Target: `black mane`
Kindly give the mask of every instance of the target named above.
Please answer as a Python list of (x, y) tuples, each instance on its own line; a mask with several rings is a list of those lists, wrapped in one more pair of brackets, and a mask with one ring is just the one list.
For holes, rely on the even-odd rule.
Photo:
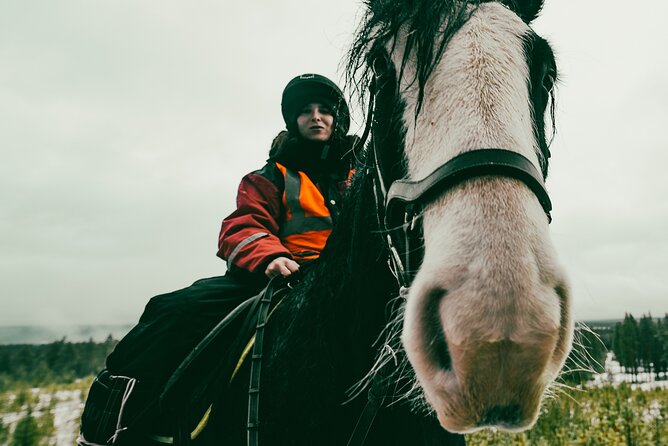
[[(266, 375), (266, 385), (276, 396), (285, 393), (287, 398), (275, 398), (276, 406), (267, 401), (262, 409), (272, 413), (285, 408), (285, 401), (292, 400), (290, 410), (301, 412), (314, 419), (302, 420), (306, 424), (316, 424), (332, 406), (358, 414), (365, 399), (361, 398), (355, 403), (342, 406), (346, 394), (352, 385), (364, 377), (377, 354), (377, 347), (373, 344), (387, 323), (386, 303), (397, 295), (396, 283), (387, 266), (387, 247), (378, 228), (370, 180), (363, 169), (359, 169), (348, 192), (339, 220), (330, 237), (320, 260), (277, 309), (269, 328), (272, 341), (268, 356), (273, 372)], [(295, 395), (294, 390), (294, 382), (299, 382), (299, 392)]]

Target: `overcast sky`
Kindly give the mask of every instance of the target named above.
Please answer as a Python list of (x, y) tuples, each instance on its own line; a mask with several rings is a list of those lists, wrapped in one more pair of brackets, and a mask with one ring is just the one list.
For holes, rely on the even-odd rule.
[[(187, 286), (196, 279), (223, 274), (224, 262), (215, 256), (220, 220), (234, 209), (236, 188), (242, 175), (263, 165), (271, 139), (282, 127), (279, 96), (286, 82), (297, 73), (317, 72), (341, 81), (340, 65), (360, 15), (361, 1), (342, 0), (315, 3), (303, 0), (195, 1), (0, 0), (0, 325), (80, 323), (135, 323), (150, 296)], [(663, 315), (668, 309), (668, 182), (666, 178), (668, 109), (667, 2), (651, 0), (638, 8), (618, 0), (549, 0), (534, 28), (553, 44), (561, 73), (557, 115), (558, 135), (554, 143), (548, 187), (554, 204), (552, 236), (572, 284), (576, 319), (620, 318), (627, 312)], [(352, 129), (361, 134), (360, 121)]]

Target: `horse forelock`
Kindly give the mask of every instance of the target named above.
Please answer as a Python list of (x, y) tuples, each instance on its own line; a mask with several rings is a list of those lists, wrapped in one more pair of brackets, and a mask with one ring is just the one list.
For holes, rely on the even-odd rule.
[(374, 76), (372, 64), (368, 63), (380, 51), (393, 52), (402, 36), (409, 36), (405, 41), (402, 60), (397, 66), (401, 78), (409, 58), (413, 57), (415, 65), (412, 81), (417, 83), (420, 98), (416, 104), (415, 113), (419, 113), (421, 103), (424, 97), (424, 87), (431, 73), (440, 60), (450, 38), (467, 19), (470, 12), (470, 5), (480, 4), (480, 0), (473, 0), (464, 2), (454, 1), (415, 0), (403, 2), (383, 0), (371, 0), (356, 35), (348, 57), (346, 83), (362, 102), (366, 90)]
[(363, 102), (365, 92), (373, 77), (373, 68), (369, 61), (379, 49), (389, 49), (391, 53), (396, 47), (397, 39), (407, 35), (403, 54), (403, 58), (398, 67), (402, 75), (408, 59), (412, 58), (415, 64), (415, 75), (412, 81), (418, 84), (418, 99), (415, 112), (419, 113), (426, 83), (433, 70), (439, 62), (451, 38), (481, 3), (499, 3), (512, 10), (528, 23), (537, 17), (542, 7), (542, 0), (474, 0), (456, 1), (410, 0), (403, 1), (389, 0), (367, 0), (367, 9), (358, 29), (348, 55), (346, 66), (346, 86)]
[[(391, 56), (397, 80), (396, 90), (403, 89), (403, 94), (399, 94), (394, 108), (401, 111), (404, 116), (396, 116), (403, 121), (395, 126), (407, 129), (416, 125), (421, 114), (434, 125), (433, 114), (422, 112), (426, 96), (434, 104), (433, 90), (428, 92), (429, 84), (445, 91), (442, 80), (434, 80), (434, 72), (443, 71), (441, 60), (453, 37), (482, 4), (492, 3), (494, 8), (514, 11), (506, 17), (516, 16), (515, 25), (521, 28), (517, 42), (523, 42), (524, 60), (516, 52), (515, 59), (519, 63), (522, 59), (529, 68), (523, 87), (529, 91), (535, 146), (534, 153), (543, 176), (547, 176), (550, 144), (556, 131), (554, 116), (555, 98), (553, 86), (556, 81), (556, 66), (550, 45), (543, 39), (535, 34), (527, 24), (537, 16), (542, 6), (542, 0), (521, 2), (513, 0), (493, 1), (483, 0), (435, 2), (427, 0), (418, 0), (405, 2), (385, 1), (371, 1), (349, 52), (346, 69), (346, 86), (364, 107), (369, 86), (374, 78), (378, 77), (376, 61), (386, 54)], [(545, 65), (550, 68), (552, 83), (545, 91), (545, 99), (541, 94)], [(398, 151), (402, 152), (405, 132), (398, 131), (393, 134)], [(545, 111), (548, 106), (551, 134), (546, 136)], [(454, 91), (459, 89), (457, 83), (451, 82)], [(528, 8), (530, 16), (526, 16)]]

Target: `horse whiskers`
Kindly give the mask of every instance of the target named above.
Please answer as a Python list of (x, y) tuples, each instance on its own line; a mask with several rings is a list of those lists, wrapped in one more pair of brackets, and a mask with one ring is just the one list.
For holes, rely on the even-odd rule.
[[(392, 231), (396, 231), (401, 229), (405, 229), (414, 222), (411, 221), (403, 223), (399, 225), (393, 227), (389, 227), (384, 229), (379, 229), (376, 233), (386, 234)], [(430, 209), (426, 210), (423, 209), (413, 217), (417, 219), (422, 219), (426, 215), (430, 213), (434, 213), (435, 211), (434, 209)]]
[(558, 397), (563, 396), (567, 397), (569, 399), (574, 403), (580, 406), (582, 403), (574, 398), (568, 391), (577, 391), (582, 392), (585, 390), (576, 388), (572, 386), (561, 383), (554, 382), (547, 389), (545, 394), (545, 398), (557, 399)]
[(390, 363), (396, 366), (399, 362), (399, 354), (403, 363), (405, 357), (399, 337), (403, 323), (403, 299), (400, 295), (389, 301), (386, 305), (386, 309), (389, 321), (379, 334), (372, 345), (378, 347), (378, 355), (375, 362), (365, 376), (361, 378), (358, 382), (350, 387), (346, 393), (349, 397), (348, 402), (356, 397), (363, 391), (368, 388), (381, 369), (385, 369)]
[(376, 360), (367, 374), (356, 383), (349, 388), (346, 392), (348, 399), (343, 402), (343, 404), (347, 404), (354, 399), (359, 396), (362, 392), (370, 387), (376, 374), (392, 360), (391, 358), (381, 354)]
[[(605, 345), (599, 334), (592, 330), (584, 322), (577, 322), (577, 328), (574, 333), (574, 339), (573, 346), (582, 348), (575, 353), (580, 357), (585, 358), (587, 361), (595, 366), (603, 367), (590, 353), (584, 342), (586, 338), (584, 333), (587, 333), (593, 336), (595, 341), (597, 342), (605, 348)], [(574, 352), (575, 348), (573, 348)]]
[[(392, 393), (393, 399), (391, 404), (395, 404), (402, 401), (411, 401), (424, 400), (420, 385), (415, 378), (412, 368), (407, 359), (404, 359), (400, 369), (397, 370), (397, 381)], [(400, 383), (404, 383), (401, 386)]]
[(389, 312), (388, 322), (373, 344), (378, 346), (379, 353), (373, 365), (364, 377), (346, 391), (348, 398), (343, 404), (350, 402), (371, 386), (375, 379), (379, 379), (385, 382), (384, 386), (389, 389), (386, 404), (391, 405), (407, 402), (417, 411), (429, 413), (433, 411), (424, 398), (421, 387), (417, 381), (404, 350), (400, 337), (403, 327), (403, 318), (405, 302), (405, 298), (401, 295), (390, 300), (386, 306)]
[(575, 372), (596, 373), (597, 368), (602, 369), (603, 365), (595, 358), (591, 354), (585, 341), (589, 341), (585, 335), (587, 333), (593, 336), (593, 341), (604, 345), (598, 334), (594, 332), (584, 323), (579, 323), (574, 333), (573, 342), (573, 347), (569, 356), (569, 360), (572, 364), (566, 363), (560, 372), (559, 378), (566, 374)]

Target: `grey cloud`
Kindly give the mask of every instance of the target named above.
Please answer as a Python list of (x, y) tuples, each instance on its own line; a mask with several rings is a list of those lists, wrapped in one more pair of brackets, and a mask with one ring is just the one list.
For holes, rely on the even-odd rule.
[[(207, 1), (198, 3), (130, 1), (87, 3), (5, 1), (0, 19), (0, 132), (0, 283), (3, 300), (0, 324), (69, 321), (74, 313), (82, 322), (133, 322), (151, 295), (185, 286), (195, 279), (222, 273), (225, 263), (214, 257), (220, 220), (233, 209), (236, 187), (241, 176), (263, 164), (272, 136), (283, 127), (279, 112), (279, 95), (286, 81), (299, 72), (317, 71), (339, 80), (336, 70), (356, 23), (359, 2), (329, 3), (326, 15), (300, 0), (239, 3)], [(642, 23), (629, 23), (627, 4), (616, 1), (606, 3), (606, 14), (600, 14), (599, 5), (578, 4), (576, 15), (570, 2), (550, 1), (536, 27), (554, 45), (563, 76), (558, 98), (558, 129), (548, 186), (555, 204), (554, 240), (574, 287), (575, 315), (579, 318), (618, 317), (637, 306), (639, 311), (665, 308), (665, 275), (668, 244), (663, 224), (668, 216), (667, 187), (663, 171), (668, 158), (668, 148), (661, 138), (667, 115), (666, 58), (658, 35), (667, 7), (657, 1), (645, 6), (655, 12)]]

